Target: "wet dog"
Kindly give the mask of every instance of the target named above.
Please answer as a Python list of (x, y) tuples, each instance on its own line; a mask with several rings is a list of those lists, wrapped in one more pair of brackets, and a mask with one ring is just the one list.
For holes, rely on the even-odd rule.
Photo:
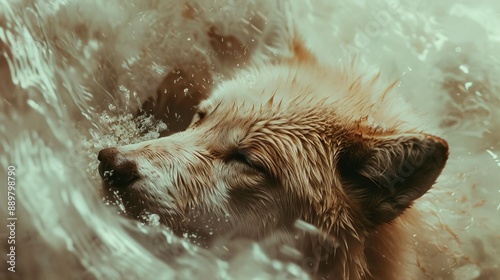
[(294, 58), (274, 63), (258, 65), (242, 72), (214, 88), (209, 97), (200, 103), (190, 126), (184, 131), (163, 138), (115, 148), (107, 148), (99, 152), (100, 172), (106, 191), (118, 193), (125, 203), (127, 213), (135, 217), (146, 211), (159, 214), (161, 222), (179, 233), (190, 233), (209, 245), (212, 240), (229, 236), (260, 240), (273, 236), (292, 239), (296, 221), (300, 220), (315, 226), (324, 240), (333, 240), (333, 246), (323, 246), (313, 239), (300, 245), (290, 241), (306, 257), (312, 259), (315, 277), (354, 279), (400, 279), (414, 276), (406, 260), (408, 228), (419, 220), (411, 207), (412, 203), (430, 189), (445, 165), (448, 155), (448, 144), (441, 138), (423, 133), (400, 121), (400, 117), (389, 105), (391, 87), (379, 87), (378, 76), (365, 80), (349, 67), (338, 69), (321, 65), (304, 50), (296, 45)]

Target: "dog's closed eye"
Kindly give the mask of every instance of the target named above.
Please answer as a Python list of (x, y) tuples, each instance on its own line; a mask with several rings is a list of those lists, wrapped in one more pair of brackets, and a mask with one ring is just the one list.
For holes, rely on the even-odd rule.
[(200, 111), (197, 111), (195, 115), (194, 115), (190, 125), (190, 127), (194, 127), (198, 126), (205, 117), (206, 116), (206, 112), (204, 111), (198, 110)]
[(198, 116), (199, 120), (201, 120), (205, 117), (206, 113), (203, 111), (199, 111), (195, 114)]
[(234, 161), (249, 165), (251, 165), (251, 163), (245, 155), (238, 149), (239, 150), (235, 150), (228, 158), (229, 161)]
[(228, 161), (231, 161), (243, 164), (257, 171), (262, 172), (264, 173), (265, 171), (261, 166), (251, 160), (247, 154), (247, 152), (241, 149), (235, 149), (227, 158)]

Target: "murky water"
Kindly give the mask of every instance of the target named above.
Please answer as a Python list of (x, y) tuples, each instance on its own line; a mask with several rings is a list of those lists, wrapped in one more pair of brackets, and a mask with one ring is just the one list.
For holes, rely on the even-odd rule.
[[(426, 213), (434, 226), (426, 236), (414, 236), (421, 268), (432, 279), (500, 279), (500, 218), (500, 103), (500, 19), (500, 5), (492, 1), (471, 2), (463, 1), (377, 1), (368, 3), (342, 4), (321, 1), (290, 5), (277, 1), (248, 1), (243, 4), (230, 1), (178, 1), (72, 1), (0, 0), (0, 156), (2, 182), (7, 182), (8, 166), (15, 167), (15, 211), (13, 215), (2, 202), (2, 221), (15, 217), (16, 273), (9, 272), (7, 240), (10, 232), (0, 231), (2, 242), (2, 279), (205, 279), (216, 279), (307, 279), (302, 267), (269, 259), (258, 244), (242, 244), (235, 256), (229, 259), (220, 257), (220, 253), (203, 249), (175, 236), (157, 224), (154, 213), (144, 213), (143, 222), (131, 221), (118, 214), (121, 210), (119, 202), (101, 199), (96, 154), (102, 148), (156, 138), (173, 127), (179, 116), (165, 121), (135, 116), (140, 105), (149, 97), (154, 95), (169, 72), (181, 69), (198, 81), (210, 80), (205, 84), (177, 92), (185, 94), (213, 85), (253, 61), (259, 61), (282, 55), (288, 43), (289, 24), (297, 21), (297, 30), (318, 57), (335, 63), (351, 55), (357, 55), (361, 64), (380, 69), (387, 80), (399, 79), (396, 88), (422, 118), (423, 129), (436, 132), (450, 142), (451, 152), (449, 163), (434, 189), (416, 205)], [(231, 60), (209, 50), (214, 47), (205, 31), (210, 24), (220, 33), (239, 35), (233, 40), (247, 46)], [(1, 200), (7, 201), (7, 185), (2, 183)], [(173, 75), (173, 83), (181, 82)]]

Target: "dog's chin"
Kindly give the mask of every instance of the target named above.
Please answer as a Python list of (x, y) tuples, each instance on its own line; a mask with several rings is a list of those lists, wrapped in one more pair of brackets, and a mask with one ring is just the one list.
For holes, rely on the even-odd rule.
[(146, 211), (145, 203), (141, 196), (137, 190), (140, 185), (140, 181), (131, 182), (128, 186), (124, 187), (122, 186), (118, 187), (111, 182), (103, 180), (102, 183), (101, 192), (103, 199), (111, 205), (115, 205), (119, 207), (126, 215), (132, 218), (139, 218), (142, 213)]
[[(203, 247), (208, 246), (218, 240), (230, 239), (236, 237), (254, 239), (259, 239), (260, 234), (250, 227), (236, 224), (233, 217), (210, 212), (196, 207), (191, 207), (188, 209), (181, 210), (167, 202), (162, 202), (153, 194), (143, 191), (152, 187), (138, 180), (126, 188), (118, 188), (103, 181), (103, 186), (104, 198), (111, 205), (118, 206), (119, 213), (133, 220), (148, 224), (152, 224), (153, 215), (157, 215), (154, 219), (159, 218), (158, 223), (172, 231), (176, 236), (189, 239), (192, 242)], [(247, 221), (240, 221), (244, 224)]]
[(121, 187), (117, 187), (115, 183), (114, 185), (113, 182), (102, 180), (101, 183), (101, 192), (106, 199), (115, 199), (125, 193), (131, 192), (131, 188), (136, 182), (132, 183), (128, 186), (125, 188)]

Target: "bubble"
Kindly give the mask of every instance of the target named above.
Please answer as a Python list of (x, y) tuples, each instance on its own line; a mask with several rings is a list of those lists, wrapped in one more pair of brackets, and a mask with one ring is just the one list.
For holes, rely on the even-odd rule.
[(153, 226), (159, 226), (160, 224), (160, 216), (157, 214), (150, 214), (148, 217), (148, 223)]

